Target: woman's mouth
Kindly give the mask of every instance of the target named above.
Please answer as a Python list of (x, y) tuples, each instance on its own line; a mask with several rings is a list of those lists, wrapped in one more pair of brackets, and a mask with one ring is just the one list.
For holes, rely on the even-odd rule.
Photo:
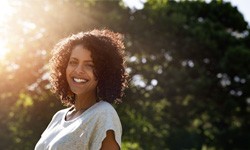
[(83, 79), (79, 78), (73, 78), (73, 81), (77, 83), (86, 83), (88, 80)]

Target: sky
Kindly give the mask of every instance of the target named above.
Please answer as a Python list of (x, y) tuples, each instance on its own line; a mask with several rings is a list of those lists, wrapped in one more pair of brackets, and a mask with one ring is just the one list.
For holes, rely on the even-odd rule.
[(237, 7), (238, 9), (243, 15), (245, 19), (248, 23), (249, 26), (250, 24), (250, 0), (225, 0), (223, 1), (231, 2), (232, 5)]

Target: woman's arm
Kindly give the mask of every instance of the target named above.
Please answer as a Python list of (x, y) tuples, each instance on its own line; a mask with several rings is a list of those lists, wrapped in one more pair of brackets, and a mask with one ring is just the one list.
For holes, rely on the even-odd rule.
[(115, 139), (114, 131), (110, 130), (109, 129), (106, 133), (106, 136), (102, 143), (102, 145), (101, 150), (119, 150), (120, 148)]

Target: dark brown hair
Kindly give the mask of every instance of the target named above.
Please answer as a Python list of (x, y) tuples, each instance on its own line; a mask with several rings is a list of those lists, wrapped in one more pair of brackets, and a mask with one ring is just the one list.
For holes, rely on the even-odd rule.
[(73, 48), (77, 45), (82, 45), (86, 48), (91, 51), (91, 56), (93, 60), (95, 68), (94, 73), (98, 80), (98, 94), (97, 92), (99, 98), (106, 101), (110, 103), (115, 102), (121, 102), (121, 98), (122, 98), (125, 87), (127, 87), (127, 75), (125, 70), (124, 51), (124, 46), (121, 34), (112, 32), (112, 31), (106, 29), (104, 30), (95, 30), (90, 31), (86, 32), (82, 32), (75, 34), (63, 39), (56, 45), (52, 51), (52, 57), (50, 61), (50, 65), (51, 73), (50, 79), (52, 86), (52, 92), (56, 93), (60, 98), (62, 102), (67, 105), (72, 105), (75, 101), (75, 97), (70, 89), (66, 79), (66, 70), (71, 53)]

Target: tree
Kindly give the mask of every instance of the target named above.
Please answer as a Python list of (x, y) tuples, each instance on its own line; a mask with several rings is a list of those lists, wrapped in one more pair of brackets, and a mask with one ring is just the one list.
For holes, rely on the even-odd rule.
[[(127, 137), (132, 137), (135, 133), (138, 137), (135, 138), (143, 149), (199, 149), (205, 148), (226, 149), (248, 149), (248, 140), (243, 141), (238, 139), (249, 139), (249, 131), (246, 126), (249, 126), (249, 82), (249, 70), (247, 63), (249, 60), (249, 47), (243, 42), (249, 35), (244, 33), (248, 31), (247, 24), (236, 8), (232, 7), (230, 3), (219, 1), (213, 1), (208, 4), (201, 1), (183, 1), (179, 2), (171, 1), (156, 1), (152, 0), (147, 2), (144, 9), (133, 14), (134, 19), (129, 27), (131, 39), (134, 43), (133, 49), (138, 50), (130, 52), (137, 59), (131, 65), (134, 81), (138, 75), (144, 84), (140, 84), (130, 93), (137, 93), (137, 97), (132, 102), (138, 115), (136, 119), (140, 119), (144, 120), (145, 124), (138, 127), (138, 133), (131, 132)], [(136, 122), (129, 127), (135, 126)], [(153, 86), (155, 82), (157, 85)]]
[[(123, 149), (249, 149), (249, 108), (249, 75), (250, 69), (248, 64), (250, 57), (249, 30), (241, 14), (229, 3), (221, 1), (214, 1), (207, 3), (200, 1), (170, 1), (148, 0), (145, 4), (144, 9), (133, 12), (122, 5), (121, 1), (85, 1), (81, 0), (67, 1), (53, 1), (49, 0), (39, 1), (24, 0), (20, 3), (13, 3), (17, 10), (2, 28), (6, 29), (5, 36), (11, 37), (7, 45), (11, 50), (4, 61), (0, 61), (0, 76), (2, 80), (0, 87), (0, 105), (5, 106), (0, 111), (1, 126), (0, 141), (0, 147), (6, 149), (32, 149), (54, 113), (62, 107), (56, 97), (49, 92), (49, 85), (47, 72), (48, 68), (47, 64), (50, 50), (59, 39), (82, 30), (106, 27), (124, 33), (128, 57), (128, 69), (131, 77), (130, 88), (125, 91), (124, 103), (117, 107), (123, 126)], [(13, 23), (17, 26), (7, 26)]]

